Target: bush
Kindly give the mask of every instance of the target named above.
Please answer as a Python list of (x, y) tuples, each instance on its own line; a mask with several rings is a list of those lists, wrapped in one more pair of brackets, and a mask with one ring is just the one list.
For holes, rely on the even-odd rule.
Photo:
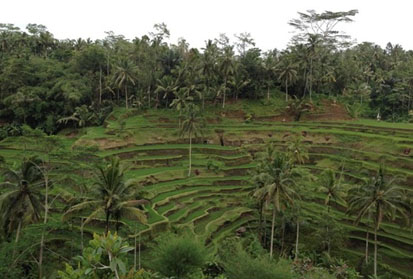
[(206, 247), (198, 240), (194, 236), (186, 235), (180, 236), (172, 234), (165, 234), (157, 239), (156, 243), (153, 247), (152, 258), (154, 259), (151, 264), (151, 268), (165, 276), (180, 279), (186, 278), (192, 274), (200, 272), (202, 267), (206, 264), (208, 257), (208, 253)]
[(255, 258), (242, 249), (238, 244), (234, 247), (229, 247), (222, 256), (223, 266), (228, 279), (249, 279), (253, 278), (268, 279), (284, 279), (295, 278), (290, 266), (287, 261), (281, 261), (277, 262), (271, 259), (266, 255), (259, 256)]

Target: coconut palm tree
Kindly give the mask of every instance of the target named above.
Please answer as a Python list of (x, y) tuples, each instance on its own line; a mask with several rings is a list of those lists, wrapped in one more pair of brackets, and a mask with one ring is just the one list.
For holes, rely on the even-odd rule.
[(289, 85), (293, 84), (297, 79), (297, 65), (289, 61), (283, 61), (279, 63), (277, 67), (277, 71), (279, 75), (279, 81), (285, 84), (285, 88), (286, 92), (285, 99), (288, 103), (288, 89)]
[(192, 158), (192, 137), (196, 136), (202, 133), (201, 130), (204, 124), (203, 119), (200, 113), (200, 109), (194, 103), (189, 103), (185, 109), (185, 118), (182, 125), (180, 132), (180, 137), (187, 135), (189, 138), (189, 159), (188, 178), (191, 174)]
[[(320, 182), (321, 185), (318, 189), (319, 192), (326, 194), (326, 199), (325, 197), (324, 203), (327, 207), (327, 214), (330, 215), (330, 208), (331, 210), (330, 201), (339, 202), (345, 205), (345, 200), (344, 198), (346, 194), (345, 185), (343, 182), (343, 178), (342, 171), (338, 177), (337, 176), (334, 170), (330, 169), (326, 169), (326, 170), (322, 172)], [(327, 239), (327, 252), (330, 256), (331, 244), (330, 239)], [(327, 234), (328, 236), (329, 227), (327, 227)]]
[(135, 85), (137, 66), (133, 64), (128, 60), (123, 58), (115, 68), (114, 79), (115, 77), (115, 82), (119, 88), (123, 87), (125, 95), (126, 109), (128, 109), (128, 85), (130, 84)]
[(111, 218), (115, 218), (116, 222), (116, 228), (118, 230), (120, 218), (124, 217), (137, 220), (143, 223), (147, 222), (144, 212), (138, 207), (144, 204), (148, 203), (148, 201), (140, 199), (136, 199), (136, 183), (132, 180), (125, 181), (124, 176), (125, 169), (120, 166), (119, 158), (115, 157), (112, 157), (110, 163), (105, 167), (98, 167), (97, 178), (93, 188), (91, 190), (91, 195), (83, 201), (69, 208), (62, 218), (66, 219), (76, 213), (83, 212), (87, 210), (92, 211), (85, 220), (83, 224), (86, 224), (98, 216), (103, 214), (105, 217), (105, 232), (108, 234)]
[(294, 188), (295, 184), (292, 167), (289, 159), (285, 154), (277, 153), (274, 157), (265, 167), (262, 171), (263, 180), (266, 182), (265, 186), (256, 190), (253, 196), (260, 197), (258, 196), (264, 197), (267, 204), (272, 204), (273, 208), (272, 213), (272, 221), (270, 247), (270, 257), (273, 258), (273, 250), (275, 226), (275, 219), (277, 212), (281, 212), (284, 205), (293, 204), (294, 199), (297, 195)]
[(15, 243), (18, 242), (22, 226), (26, 224), (38, 222), (40, 218), (42, 208), (41, 201), (42, 194), (41, 192), (43, 185), (42, 180), (42, 176), (36, 165), (40, 160), (34, 157), (24, 159), (19, 169), (18, 170), (10, 169), (5, 169), (4, 174), (5, 182), (0, 184), (0, 188), (7, 189), (0, 197), (0, 224), (7, 236), (16, 230)]
[(366, 184), (352, 191), (348, 200), (349, 210), (348, 212), (356, 215), (355, 223), (358, 224), (362, 218), (370, 214), (373, 219), (374, 229), (374, 276), (377, 277), (377, 246), (378, 242), (377, 237), (377, 233), (384, 219), (388, 219), (393, 220), (398, 217), (403, 217), (407, 218), (406, 211), (408, 205), (403, 198), (403, 192), (400, 187), (395, 184), (400, 181), (400, 177), (386, 177), (384, 174), (384, 167), (381, 165), (375, 177), (371, 177)]
[(202, 94), (202, 107), (204, 110), (205, 102), (205, 95), (209, 95), (210, 90), (211, 86), (211, 82), (213, 81), (214, 75), (216, 71), (216, 59), (218, 51), (217, 45), (211, 41), (213, 40), (207, 40), (205, 48), (203, 48), (204, 52), (202, 56), (201, 57), (201, 66), (202, 76), (205, 81), (204, 83), (205, 85), (205, 91), (207, 91)]
[(227, 85), (229, 79), (234, 72), (234, 54), (233, 47), (228, 46), (224, 48), (224, 51), (222, 56), (220, 60), (220, 70), (224, 78), (223, 88), (224, 86), (223, 95), (223, 99), (222, 108), (225, 108), (226, 93)]
[(165, 76), (161, 79), (158, 79), (158, 83), (157, 87), (155, 91), (156, 94), (160, 94), (163, 95), (163, 99), (166, 99), (166, 106), (168, 106), (170, 97), (171, 96), (175, 95), (176, 90), (177, 92), (178, 87), (177, 87), (175, 82), (171, 76)]
[(189, 102), (193, 101), (193, 97), (188, 95), (188, 90), (187, 90), (184, 88), (180, 88), (179, 90), (175, 90), (173, 93), (175, 97), (174, 99), (169, 106), (171, 107), (175, 107), (175, 108), (179, 113), (179, 119), (178, 128), (181, 128), (181, 125), (182, 113), (184, 110), (188, 102)]
[(324, 203), (327, 207), (327, 212), (330, 213), (330, 207), (331, 209), (330, 203), (331, 201), (338, 202), (345, 204), (345, 199), (346, 194), (345, 185), (343, 181), (343, 175), (342, 171), (338, 177), (333, 169), (327, 169), (322, 172), (320, 180), (320, 186), (318, 189), (319, 192), (326, 194), (326, 199), (325, 197)]
[(309, 158), (308, 151), (305, 145), (303, 144), (301, 136), (297, 135), (292, 141), (290, 141), (287, 147), (287, 152), (292, 161), (292, 164), (296, 164), (300, 165), (305, 163)]

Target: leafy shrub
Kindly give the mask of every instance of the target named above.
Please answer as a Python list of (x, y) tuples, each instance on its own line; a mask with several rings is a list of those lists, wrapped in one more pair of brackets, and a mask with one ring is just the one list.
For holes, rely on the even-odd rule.
[(270, 259), (267, 254), (256, 257), (254, 257), (242, 249), (240, 245), (236, 245), (235, 247), (228, 247), (221, 257), (223, 261), (223, 266), (228, 279), (249, 279), (253, 278), (268, 279), (284, 279), (295, 278), (290, 265), (285, 261), (275, 261)]
[(152, 258), (154, 259), (151, 264), (152, 269), (153, 269), (165, 276), (180, 279), (185, 278), (190, 275), (200, 271), (202, 267), (206, 264), (208, 257), (208, 253), (206, 247), (198, 240), (194, 236), (186, 235), (179, 236), (172, 234), (166, 234), (159, 237), (156, 241), (156, 243), (153, 247)]

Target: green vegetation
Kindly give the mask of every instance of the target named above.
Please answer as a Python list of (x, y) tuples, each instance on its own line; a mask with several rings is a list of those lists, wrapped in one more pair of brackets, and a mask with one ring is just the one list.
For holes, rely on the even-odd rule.
[(330, 29), (307, 32), (307, 25), (330, 26), (351, 21), (357, 11), (301, 14), (289, 23), (298, 30), (287, 50), (261, 53), (248, 33), (238, 35), (239, 42), (232, 46), (225, 35), (215, 40), (208, 40), (203, 50), (189, 49), (184, 40), (172, 46), (164, 41), (170, 34), (165, 24), (156, 25), (154, 34), (130, 41), (109, 31), (105, 39), (94, 41), (58, 41), (41, 25), (29, 24), (28, 34), (10, 25), (0, 25), (0, 239), (0, 273), (5, 278), (165, 278), (285, 278), (412, 278), (413, 242), (411, 223), (413, 216), (413, 145), (411, 117), (411, 83), (412, 52), (390, 44), (385, 50), (368, 42), (354, 46), (338, 30)]

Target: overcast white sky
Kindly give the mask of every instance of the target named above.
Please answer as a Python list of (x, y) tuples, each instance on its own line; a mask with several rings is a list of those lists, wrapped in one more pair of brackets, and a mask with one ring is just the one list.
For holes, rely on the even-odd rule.
[(153, 30), (153, 24), (165, 22), (171, 32), (171, 42), (175, 43), (179, 37), (185, 38), (192, 47), (202, 47), (207, 39), (217, 38), (220, 32), (231, 36), (235, 33), (250, 32), (255, 40), (258, 47), (265, 50), (274, 48), (283, 49), (291, 37), (292, 28), (286, 23), (291, 19), (297, 17), (297, 12), (312, 9), (321, 12), (326, 10), (337, 11), (344, 11), (352, 9), (358, 9), (359, 13), (355, 18), (355, 23), (341, 25), (339, 29), (344, 30), (359, 42), (368, 41), (384, 46), (389, 42), (401, 44), (405, 49), (413, 49), (413, 36), (412, 32), (413, 20), (411, 16), (413, 1), (409, 0), (394, 0), (390, 1), (376, 0), (285, 0), (281, 1), (271, 0), (211, 0), (207, 1), (191, 0), (67, 0), (0, 0), (0, 23), (12, 23), (23, 28), (29, 23), (44, 24), (58, 39), (73, 38), (85, 38), (100, 39), (105, 37), (104, 31), (112, 30), (117, 34), (121, 34), (130, 39), (144, 35)]

